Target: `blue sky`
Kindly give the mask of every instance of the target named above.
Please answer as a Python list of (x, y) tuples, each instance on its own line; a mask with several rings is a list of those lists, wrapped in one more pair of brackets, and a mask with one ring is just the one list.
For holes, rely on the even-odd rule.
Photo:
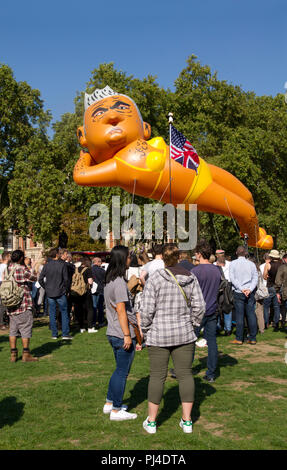
[(109, 0), (105, 1), (91, 0), (50, 0), (46, 2), (31, 0), (16, 0), (0, 4), (0, 62), (7, 64), (12, 68), (17, 81), (27, 81), (31, 87), (40, 90), (46, 108), (51, 111), (54, 121), (59, 120), (62, 114), (74, 111), (74, 100), (77, 91), (84, 90), (93, 70), (105, 62), (114, 62), (117, 69), (141, 79), (149, 74), (157, 76), (158, 83), (163, 87), (173, 89), (174, 81), (185, 66), (187, 57), (194, 52), (202, 64), (208, 64), (213, 72), (217, 71), (219, 78), (261, 95), (273, 95), (284, 92), (284, 84), (287, 80), (286, 34), (287, 0), (176, 0), (146, 0), (140, 2), (136, 0)]

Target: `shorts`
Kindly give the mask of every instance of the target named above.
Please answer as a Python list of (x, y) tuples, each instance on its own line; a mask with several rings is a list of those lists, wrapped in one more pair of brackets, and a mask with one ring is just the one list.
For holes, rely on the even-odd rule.
[(22, 338), (31, 338), (32, 336), (33, 320), (33, 315), (31, 310), (26, 310), (26, 311), (20, 314), (16, 315), (10, 315), (9, 318), (9, 336), (18, 336), (20, 332), (20, 334)]

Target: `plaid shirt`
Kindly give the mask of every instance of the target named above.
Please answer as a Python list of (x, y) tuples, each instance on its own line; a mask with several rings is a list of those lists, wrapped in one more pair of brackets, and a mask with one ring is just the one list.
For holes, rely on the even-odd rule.
[(16, 265), (16, 269), (14, 273), (14, 278), (18, 285), (24, 289), (24, 294), (23, 299), (20, 306), (7, 308), (8, 315), (17, 315), (23, 313), (29, 309), (32, 310), (31, 284), (33, 282), (37, 280), (37, 276), (31, 273), (27, 267), (16, 263), (11, 263), (8, 267), (8, 272), (10, 272)]
[(141, 299), (140, 306), (141, 327), (147, 346), (167, 347), (190, 343), (196, 340), (197, 337), (194, 332), (195, 327), (200, 326), (205, 310), (205, 302), (197, 279), (192, 273), (188, 276), (180, 274), (176, 274), (176, 279), (183, 289), (190, 304), (188, 305), (177, 283), (164, 269), (160, 269), (150, 277), (145, 285)]

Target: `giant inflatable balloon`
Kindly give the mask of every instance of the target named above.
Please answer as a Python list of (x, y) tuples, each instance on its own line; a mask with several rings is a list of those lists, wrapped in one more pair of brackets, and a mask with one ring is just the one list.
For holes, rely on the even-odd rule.
[(157, 137), (150, 140), (151, 130), (150, 125), (144, 122), (138, 109), (133, 100), (125, 95), (114, 92), (111, 88), (107, 87), (101, 90), (97, 89), (90, 95), (85, 93), (85, 104), (84, 125), (78, 129), (77, 134), (81, 146), (87, 149), (82, 151), (74, 169), (73, 179), (77, 184), (87, 186), (118, 186), (131, 193), (169, 203), (170, 199), (169, 191), (165, 191), (170, 181), (170, 170), (172, 177), (172, 201), (173, 205), (186, 204), (187, 210), (189, 204), (197, 204), (198, 210), (219, 214), (234, 218), (239, 226), (241, 234), (248, 236), (248, 245), (269, 250), (273, 245), (272, 237), (266, 234), (265, 230), (259, 227), (252, 195), (246, 187), (235, 177), (227, 171), (206, 162), (201, 157), (197, 172), (169, 159), (169, 148), (161, 137)]

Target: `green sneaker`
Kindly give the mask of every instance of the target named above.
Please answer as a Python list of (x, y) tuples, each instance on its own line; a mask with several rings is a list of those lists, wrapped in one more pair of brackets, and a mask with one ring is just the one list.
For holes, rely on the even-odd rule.
[(149, 417), (147, 417), (145, 421), (143, 423), (143, 428), (150, 434), (155, 434), (157, 429), (156, 428), (156, 422), (154, 421), (149, 422)]
[(182, 418), (179, 424), (182, 429), (184, 433), (192, 433), (192, 421), (186, 420), (185, 422)]

